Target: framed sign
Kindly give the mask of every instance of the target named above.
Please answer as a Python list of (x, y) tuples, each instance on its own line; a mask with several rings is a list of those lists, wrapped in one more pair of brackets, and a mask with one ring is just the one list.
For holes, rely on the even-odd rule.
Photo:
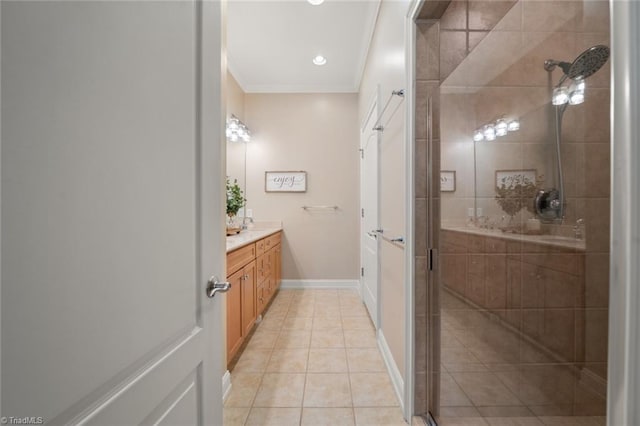
[(265, 174), (265, 192), (306, 192), (307, 184), (307, 177), (305, 171), (267, 171)]
[(533, 169), (527, 169), (525, 170), (496, 170), (496, 188), (501, 188), (504, 186), (505, 189), (513, 188), (518, 185), (525, 186), (532, 185), (536, 185), (537, 170)]
[(442, 170), (440, 173), (440, 192), (455, 192), (456, 188), (456, 171), (450, 171)]

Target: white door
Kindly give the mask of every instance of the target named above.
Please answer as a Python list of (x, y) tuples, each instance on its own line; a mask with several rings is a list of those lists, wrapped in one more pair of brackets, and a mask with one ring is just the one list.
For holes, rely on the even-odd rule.
[(378, 166), (379, 146), (379, 132), (373, 129), (378, 117), (377, 96), (375, 97), (361, 128), (361, 169), (361, 291), (363, 300), (368, 310), (376, 329), (380, 327), (379, 312), (379, 283), (378, 240), (379, 220), (378, 213), (379, 209), (378, 202), (379, 180)]
[(2, 415), (10, 422), (32, 416), (31, 423), (122, 425), (147, 424), (222, 424), (221, 376), (224, 346), (221, 313), (223, 296), (205, 297), (206, 279), (214, 273), (224, 277), (222, 186), (224, 167), (221, 94), (222, 10), (219, 2), (17, 2), (2, 2), (2, 223)]

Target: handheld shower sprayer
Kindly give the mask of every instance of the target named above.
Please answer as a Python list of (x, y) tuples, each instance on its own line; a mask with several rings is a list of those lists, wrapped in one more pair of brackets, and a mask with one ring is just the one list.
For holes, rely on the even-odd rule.
[[(565, 202), (564, 185), (561, 156), (561, 135), (563, 115), (568, 105), (584, 102), (584, 80), (598, 71), (608, 60), (611, 50), (605, 45), (596, 45), (584, 51), (572, 63), (550, 59), (544, 61), (544, 69), (551, 74), (559, 66), (563, 74), (553, 91), (552, 105), (555, 106), (555, 143), (557, 163), (558, 188), (540, 190), (534, 199), (534, 205), (537, 216), (544, 222), (561, 221), (564, 217)], [(567, 80), (572, 79), (571, 92), (561, 85)]]

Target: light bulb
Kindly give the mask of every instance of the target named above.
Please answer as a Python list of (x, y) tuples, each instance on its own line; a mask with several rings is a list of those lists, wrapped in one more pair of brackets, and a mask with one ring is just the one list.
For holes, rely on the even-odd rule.
[(501, 137), (506, 135), (508, 131), (508, 126), (505, 120), (504, 119), (500, 119), (496, 121), (495, 130), (495, 132), (497, 136)]
[(578, 80), (571, 85), (569, 91), (569, 105), (575, 105), (583, 103), (585, 99), (585, 82), (581, 80)]
[(483, 130), (483, 134), (486, 140), (491, 141), (496, 139), (496, 133), (495, 129), (493, 125), (486, 125)]
[(569, 100), (569, 96), (568, 91), (566, 87), (558, 87), (553, 90), (552, 103), (554, 105), (562, 105), (566, 104)]
[(482, 130), (480, 129), (478, 129), (474, 131), (473, 139), (475, 143), (483, 140), (484, 139), (484, 135)]
[(518, 119), (514, 119), (508, 123), (508, 131), (515, 131), (519, 130), (520, 126), (519, 120)]
[(321, 55), (316, 55), (318, 56), (314, 57), (313, 62), (315, 65), (321, 66), (325, 64), (326, 64), (327, 61), (325, 57)]

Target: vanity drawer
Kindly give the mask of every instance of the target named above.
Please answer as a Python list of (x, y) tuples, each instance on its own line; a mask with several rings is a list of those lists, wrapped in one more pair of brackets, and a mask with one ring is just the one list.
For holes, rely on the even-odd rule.
[(255, 259), (256, 255), (256, 244), (254, 243), (238, 249), (232, 252), (227, 254), (227, 277)]
[(272, 248), (281, 243), (281, 233), (279, 232), (266, 238), (265, 239), (265, 251), (266, 251)]
[(266, 244), (265, 244), (267, 239), (265, 238), (266, 239), (262, 239), (256, 242), (256, 256), (260, 256), (261, 255), (265, 252), (265, 248)]

